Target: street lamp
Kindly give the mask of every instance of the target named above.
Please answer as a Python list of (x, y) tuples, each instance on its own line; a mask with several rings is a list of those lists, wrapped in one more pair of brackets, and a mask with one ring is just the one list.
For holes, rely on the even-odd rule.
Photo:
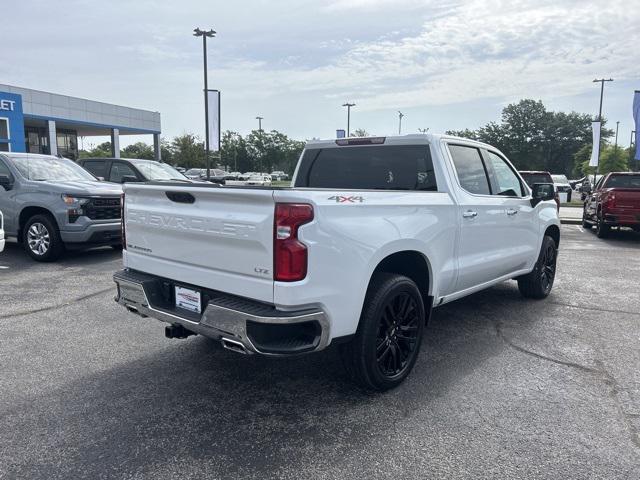
[(258, 116), (254, 117), (258, 120), (259, 128), (258, 130), (261, 132), (262, 130), (262, 121), (264, 118), (265, 117)]
[(357, 105), (354, 103), (348, 103), (348, 102), (346, 103), (341, 106), (346, 107), (347, 107), (347, 137), (350, 137), (350, 108)]
[[(604, 82), (611, 82), (614, 80), (611, 78), (607, 79), (601, 78), (603, 79), (594, 79), (592, 83), (601, 83), (601, 90), (600, 99), (598, 121), (601, 130), (602, 127), (602, 108), (603, 100)], [(600, 134), (598, 149), (598, 164), (595, 168), (594, 179), (594, 189), (597, 177), (599, 165), (600, 150), (602, 139)]]
[(399, 117), (399, 125), (398, 134), (401, 135), (402, 119), (405, 115), (400, 111), (398, 111)]
[(208, 104), (208, 87), (207, 64), (207, 38), (211, 38), (215, 37), (216, 33), (213, 29), (206, 31), (204, 31), (199, 28), (195, 28), (193, 31), (193, 36), (198, 37), (202, 37), (203, 41), (204, 78), (204, 91), (205, 113), (205, 148), (206, 162), (207, 180), (210, 180), (210, 158), (209, 151), (210, 147), (209, 142), (209, 127)]

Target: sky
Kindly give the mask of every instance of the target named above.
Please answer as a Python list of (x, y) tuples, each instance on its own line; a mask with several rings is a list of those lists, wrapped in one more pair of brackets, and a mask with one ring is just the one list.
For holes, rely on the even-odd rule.
[[(209, 87), (222, 90), (222, 128), (246, 134), (257, 127), (256, 115), (264, 116), (263, 129), (277, 129), (296, 139), (335, 137), (336, 128), (347, 128), (345, 102), (353, 102), (351, 129), (362, 128), (374, 135), (390, 135), (398, 132), (398, 109), (404, 113), (402, 133), (416, 133), (422, 127), (432, 132), (477, 127), (499, 119), (503, 106), (523, 98), (541, 99), (548, 109), (597, 114), (600, 91), (593, 78), (614, 78), (605, 87), (603, 114), (611, 125), (620, 122), (620, 144), (628, 145), (633, 123), (631, 108), (634, 90), (640, 89), (640, 12), (632, 0), (581, 1), (567, 0), (470, 0), (466, 1), (398, 0), (265, 0), (99, 1), (2, 0), (3, 19), (0, 31), (0, 82), (161, 112), (163, 136), (169, 138), (187, 132), (204, 134), (202, 42), (191, 35), (194, 27), (217, 30), (217, 37), (209, 41)], [(139, 138), (121, 139), (124, 145)]]

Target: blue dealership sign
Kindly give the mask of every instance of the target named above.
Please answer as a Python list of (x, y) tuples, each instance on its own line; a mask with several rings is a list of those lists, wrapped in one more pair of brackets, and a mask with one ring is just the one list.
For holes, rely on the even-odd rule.
[(4, 92), (0, 92), (0, 144), (5, 147), (8, 145), (8, 148), (0, 148), (0, 150), (8, 150), (16, 152), (25, 152), (24, 119), (22, 101), (21, 95)]

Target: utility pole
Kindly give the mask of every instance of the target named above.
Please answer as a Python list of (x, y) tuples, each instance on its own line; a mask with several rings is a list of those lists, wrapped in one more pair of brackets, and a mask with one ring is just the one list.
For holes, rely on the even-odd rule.
[(346, 107), (347, 107), (347, 138), (350, 137), (350, 113), (351, 107), (353, 107), (357, 105), (354, 103), (348, 103), (349, 102), (346, 103), (341, 106)]
[(601, 88), (600, 99), (598, 120), (600, 128), (600, 134), (599, 145), (597, 146), (598, 150), (598, 164), (595, 168), (594, 179), (594, 183), (593, 185), (595, 189), (595, 185), (598, 172), (601, 146), (602, 142), (602, 108), (603, 102), (604, 82), (611, 82), (614, 80), (611, 78), (607, 79), (601, 78), (603, 79), (594, 79), (592, 83), (601, 83)]
[(262, 120), (265, 118), (261, 116), (257, 116), (256, 118), (258, 121), (259, 127), (258, 131), (261, 132), (262, 130)]
[(214, 38), (217, 32), (212, 29), (208, 31), (204, 31), (196, 27), (193, 31), (193, 36), (202, 37), (203, 41), (204, 78), (204, 92), (205, 114), (205, 148), (206, 164), (207, 180), (210, 181), (210, 155), (209, 134), (208, 89), (207, 60), (207, 38)]
[(402, 121), (402, 119), (405, 115), (400, 111), (398, 111), (399, 119), (399, 125), (398, 134), (401, 135)]
[(616, 131), (615, 135), (614, 152), (614, 160), (617, 156), (618, 138), (619, 121), (616, 121)]

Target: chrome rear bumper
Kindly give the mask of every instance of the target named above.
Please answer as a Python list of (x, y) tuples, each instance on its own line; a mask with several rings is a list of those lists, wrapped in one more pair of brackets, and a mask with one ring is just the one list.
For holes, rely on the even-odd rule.
[(314, 352), (324, 349), (329, 343), (330, 324), (326, 315), (322, 310), (308, 309), (293, 312), (277, 310), (273, 307), (222, 294), (206, 303), (200, 316), (169, 307), (165, 303), (165, 308), (148, 299), (158, 299), (157, 282), (172, 282), (165, 279), (137, 272), (123, 270), (115, 273), (113, 278), (117, 286), (115, 301), (132, 312), (145, 317), (152, 317), (170, 324), (179, 325), (192, 332), (221, 341), (226, 348), (243, 353), (283, 356)]

